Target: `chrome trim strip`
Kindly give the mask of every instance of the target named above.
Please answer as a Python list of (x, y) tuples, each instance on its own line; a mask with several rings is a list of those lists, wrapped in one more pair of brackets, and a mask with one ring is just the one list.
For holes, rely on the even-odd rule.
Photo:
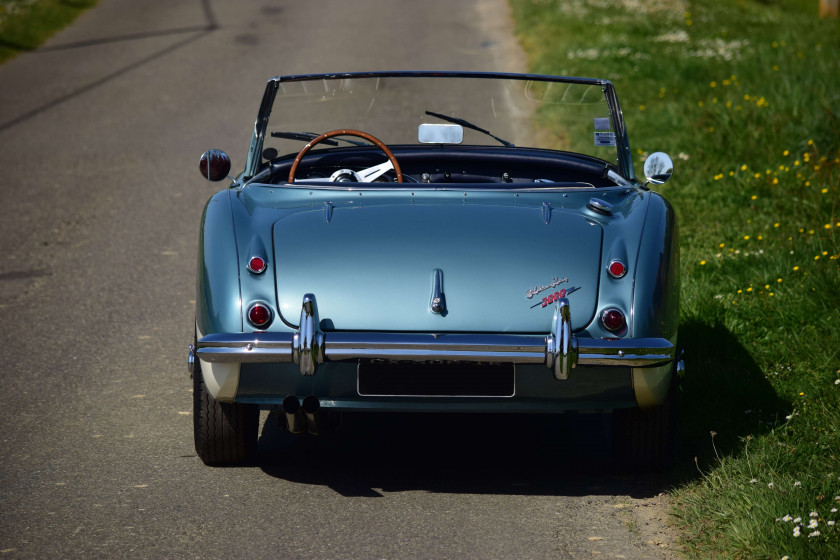
[(430, 308), (431, 312), (436, 314), (445, 315), (445, 304), (442, 286), (442, 271), (436, 268), (433, 272), (433, 285), (432, 296), (430, 304)]
[(577, 337), (572, 334), (569, 303), (564, 297), (556, 304), (551, 334), (503, 334), (340, 332), (325, 333), (319, 330), (317, 308), (314, 296), (307, 293), (302, 304), (300, 329), (296, 332), (222, 333), (207, 335), (198, 341), (196, 352), (198, 358), (211, 363), (249, 363), (282, 362), (299, 364), (302, 375), (314, 375), (319, 365), (327, 361), (370, 359), (424, 362), (448, 361), (465, 362), (541, 363), (552, 369), (557, 380), (567, 379), (571, 369), (579, 365), (633, 367), (658, 366), (672, 361), (677, 353), (670, 340), (659, 338), (644, 338), (596, 339)]

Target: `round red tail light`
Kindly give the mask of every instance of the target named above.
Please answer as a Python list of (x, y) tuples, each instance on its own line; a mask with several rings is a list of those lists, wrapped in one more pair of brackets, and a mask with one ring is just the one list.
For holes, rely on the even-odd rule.
[(266, 306), (260, 303), (255, 303), (250, 308), (248, 312), (248, 320), (254, 327), (262, 329), (270, 323), (272, 318), (271, 310)]
[(252, 256), (249, 261), (247, 266), (248, 270), (256, 274), (260, 274), (265, 271), (267, 265), (266, 261), (262, 257), (256, 256)]
[(626, 274), (627, 270), (626, 265), (622, 261), (618, 260), (614, 260), (609, 263), (608, 267), (608, 271), (610, 275), (614, 278), (621, 278)]
[(601, 315), (601, 321), (605, 329), (611, 332), (615, 332), (621, 330), (626, 326), (626, 322), (624, 314), (619, 310), (614, 308), (610, 308), (603, 311)]

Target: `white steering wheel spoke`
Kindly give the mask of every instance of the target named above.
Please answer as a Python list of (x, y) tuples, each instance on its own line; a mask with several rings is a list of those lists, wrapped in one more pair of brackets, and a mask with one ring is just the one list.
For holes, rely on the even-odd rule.
[(360, 171), (356, 172), (359, 182), (372, 182), (388, 171), (394, 169), (393, 163), (389, 160), (378, 165), (370, 167)]

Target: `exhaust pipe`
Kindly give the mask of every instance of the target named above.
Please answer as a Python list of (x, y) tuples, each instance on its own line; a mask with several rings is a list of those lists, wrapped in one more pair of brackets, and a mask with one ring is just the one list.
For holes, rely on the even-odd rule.
[(301, 434), (304, 430), (306, 424), (300, 402), (297, 397), (290, 395), (285, 397), (282, 403), (282, 408), (286, 421), (288, 431), (293, 434)]
[(309, 433), (316, 436), (319, 435), (319, 429), (318, 414), (320, 407), (320, 403), (317, 397), (311, 395), (304, 398), (302, 405), (303, 413), (307, 429)]

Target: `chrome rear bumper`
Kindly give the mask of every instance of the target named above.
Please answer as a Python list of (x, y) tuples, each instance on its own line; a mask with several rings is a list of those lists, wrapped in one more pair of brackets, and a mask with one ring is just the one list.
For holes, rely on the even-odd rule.
[(362, 359), (381, 359), (399, 361), (432, 362), (439, 361), (517, 363), (541, 363), (552, 369), (557, 380), (567, 379), (570, 370), (577, 365), (596, 365), (638, 367), (662, 365), (674, 359), (675, 347), (669, 340), (660, 338), (608, 339), (579, 338), (572, 335), (569, 305), (567, 298), (561, 298), (556, 304), (551, 333), (544, 335), (392, 333), (370, 332), (320, 332), (316, 302), (313, 295), (307, 294), (303, 300), (300, 325), (295, 333), (220, 333), (207, 335), (197, 342), (196, 354), (201, 360), (216, 363), (292, 362), (299, 365), (302, 375), (314, 375), (319, 365), (325, 362)]

